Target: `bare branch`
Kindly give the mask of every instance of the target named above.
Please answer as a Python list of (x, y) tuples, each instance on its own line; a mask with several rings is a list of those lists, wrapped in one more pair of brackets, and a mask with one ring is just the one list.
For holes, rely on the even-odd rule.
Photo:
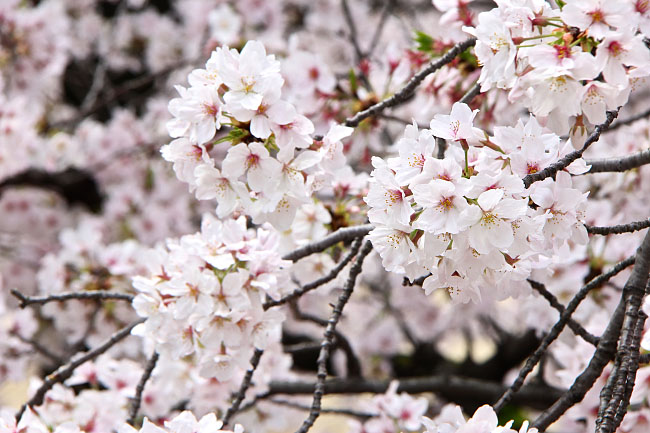
[(347, 0), (341, 0), (341, 4), (343, 12), (344, 18), (346, 22), (349, 29), (349, 39), (354, 49), (355, 53), (356, 61), (359, 62), (365, 57), (359, 45), (356, 26), (351, 14)]
[(258, 366), (263, 352), (263, 350), (256, 348), (250, 361), (251, 367), (247, 370), (238, 390), (231, 405), (227, 410), (222, 420), (224, 427), (227, 426), (230, 420), (238, 411), (247, 391), (251, 384), (254, 372)]
[[(337, 408), (321, 408), (321, 413), (336, 414), (362, 418), (366, 419), (379, 416), (378, 414), (374, 413), (362, 412), (349, 409)], [(310, 410), (310, 406), (291, 401), (278, 399), (269, 399), (271, 403), (289, 407), (302, 410)]]
[(285, 260), (290, 260), (294, 262), (298, 261), (300, 259), (315, 253), (319, 253), (341, 241), (347, 241), (364, 236), (374, 228), (374, 226), (370, 224), (367, 224), (358, 226), (342, 228), (328, 235), (322, 239), (303, 246), (281, 257)]
[(615, 172), (622, 172), (643, 166), (650, 163), (650, 150), (646, 150), (628, 156), (622, 157), (610, 158), (594, 160), (587, 160), (586, 163), (592, 166), (591, 167), (588, 173)]
[(610, 378), (612, 384), (611, 395), (601, 394), (601, 406), (596, 423), (596, 433), (609, 433), (615, 431), (627, 410), (639, 363), (638, 364), (640, 342), (644, 323), (647, 316), (641, 311), (641, 306), (648, 282), (650, 271), (650, 233), (647, 233), (642, 243), (637, 250), (634, 269), (623, 290), (623, 297), (625, 301), (625, 313), (619, 342), (617, 350), (617, 361)]
[(607, 226), (603, 227), (593, 226), (586, 225), (587, 232), (591, 234), (605, 235), (614, 234), (629, 233), (645, 229), (650, 227), (650, 219), (639, 221), (630, 223), (612, 226)]
[(357, 113), (352, 117), (347, 119), (344, 124), (350, 127), (357, 127), (361, 121), (369, 117), (374, 116), (381, 112), (387, 108), (395, 106), (405, 102), (414, 94), (415, 90), (426, 77), (454, 60), (456, 56), (464, 51), (468, 48), (474, 46), (476, 42), (476, 38), (470, 38), (455, 45), (445, 54), (441, 57), (432, 61), (424, 68), (413, 76), (405, 86), (400, 91), (363, 111)]
[(613, 131), (623, 126), (628, 125), (642, 119), (646, 118), (650, 116), (650, 108), (642, 112), (632, 116), (626, 119), (615, 122), (609, 129), (609, 131)]
[(74, 299), (77, 300), (118, 300), (132, 302), (134, 296), (123, 293), (119, 293), (99, 291), (83, 292), (73, 292), (51, 295), (40, 297), (35, 297), (27, 296), (12, 288), (11, 294), (20, 300), (20, 307), (24, 308), (32, 304), (41, 305), (51, 302), (63, 302)]
[(567, 324), (571, 316), (590, 291), (600, 286), (617, 274), (634, 263), (634, 255), (618, 263), (609, 272), (604, 273), (593, 279), (579, 290), (569, 303), (557, 322), (552, 327), (533, 354), (528, 358), (524, 366), (520, 371), (515, 381), (501, 397), (498, 402), (494, 405), (494, 409), (497, 413), (509, 402), (514, 392), (518, 390), (523, 384), (525, 379), (533, 369), (547, 349), (550, 344), (556, 339)]
[[(347, 364), (347, 373), (348, 377), (360, 377), (362, 372), (361, 363), (355, 353), (348, 339), (338, 329), (333, 331), (334, 336), (333, 345), (338, 346), (342, 349), (346, 356)], [(308, 313), (303, 312), (293, 303), (293, 310), (298, 320), (309, 321), (318, 324), (319, 326), (328, 327), (329, 321)]]
[(147, 363), (144, 371), (137, 385), (135, 395), (131, 400), (131, 403), (129, 411), (129, 416), (127, 423), (131, 425), (134, 425), (141, 404), (142, 396), (145, 386), (151, 375), (156, 365), (159, 358), (159, 354), (155, 351)]
[(481, 87), (479, 83), (475, 83), (465, 94), (459, 101), (459, 102), (467, 104), (470, 104), (473, 99), (480, 94), (480, 87)]
[(576, 160), (580, 158), (583, 154), (591, 145), (599, 140), (601, 134), (606, 131), (617, 116), (620, 109), (605, 112), (607, 117), (605, 122), (596, 126), (594, 130), (586, 140), (582, 148), (571, 152), (555, 163), (536, 173), (526, 175), (523, 179), (525, 187), (527, 188), (534, 183), (545, 179), (549, 177), (554, 177), (557, 172), (564, 169)]
[(374, 51), (379, 41), (380, 36), (383, 31), (384, 27), (393, 5), (393, 0), (385, 0), (384, 6), (382, 10), (379, 22), (371, 39), (370, 45), (367, 50), (366, 57), (370, 57)]
[(372, 250), (372, 242), (366, 241), (358, 255), (355, 262), (350, 270), (349, 275), (343, 290), (334, 308), (325, 331), (317, 363), (318, 365), (317, 381), (313, 393), (313, 399), (309, 415), (297, 431), (297, 433), (306, 433), (311, 427), (320, 414), (322, 397), (325, 391), (325, 382), (327, 375), (327, 369), (326, 364), (328, 359), (336, 328), (344, 307), (349, 299), (355, 286), (357, 277), (361, 272), (364, 259)]
[[(473, 399), (484, 401), (494, 401), (505, 391), (506, 386), (501, 383), (469, 378), (447, 375), (440, 375), (399, 379), (398, 392), (404, 392), (414, 394), (431, 392), (439, 395), (456, 396), (471, 395)], [(386, 392), (391, 380), (343, 379), (333, 379), (325, 382), (324, 387), (324, 394), (355, 394), (368, 393), (381, 394)], [(564, 390), (544, 385), (530, 383), (524, 386), (514, 396), (518, 404), (540, 408), (547, 407), (563, 395)], [(271, 382), (268, 392), (259, 395), (254, 401), (258, 401), (274, 395), (293, 395), (312, 394), (316, 386), (315, 382)]]
[(17, 332), (11, 332), (11, 334), (20, 340), (20, 341), (29, 345), (37, 352), (41, 354), (49, 359), (54, 362), (58, 365), (63, 364), (65, 361), (63, 357), (56, 354), (35, 340), (24, 337)]
[[(528, 279), (528, 281), (534, 289), (538, 291), (549, 303), (554, 308), (561, 314), (564, 312), (565, 308), (552, 293), (547, 290), (544, 284)], [(569, 328), (577, 335), (581, 337), (586, 341), (595, 346), (598, 344), (599, 338), (590, 333), (581, 325), (572, 318), (568, 322)]]
[(558, 419), (568, 409), (582, 400), (587, 392), (593, 385), (600, 376), (605, 366), (614, 356), (624, 312), (624, 302), (623, 298), (611, 318), (607, 328), (601, 336), (597, 348), (588, 365), (584, 370), (575, 380), (570, 389), (561, 396), (552, 406), (547, 409), (533, 422), (532, 426), (543, 432), (547, 427)]
[(46, 377), (41, 386), (37, 389), (35, 393), (20, 409), (16, 415), (16, 419), (20, 419), (27, 406), (37, 406), (43, 403), (45, 395), (55, 384), (60, 383), (68, 379), (72, 374), (76, 368), (88, 361), (93, 359), (109, 350), (112, 347), (130, 334), (131, 330), (137, 325), (143, 322), (146, 319), (140, 319), (116, 332), (107, 340), (99, 346), (87, 352), (78, 355), (67, 364), (60, 367), (55, 371)]
[(265, 310), (272, 307), (287, 303), (294, 300), (308, 292), (321, 286), (336, 278), (342, 270), (352, 259), (358, 252), (361, 245), (362, 239), (358, 237), (353, 243), (349, 253), (326, 275), (307, 284), (278, 300), (268, 300), (263, 306)]

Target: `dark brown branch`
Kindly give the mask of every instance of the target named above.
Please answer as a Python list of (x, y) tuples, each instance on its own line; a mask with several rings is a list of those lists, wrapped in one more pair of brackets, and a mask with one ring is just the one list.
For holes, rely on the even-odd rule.
[[(528, 281), (531, 285), (531, 287), (540, 293), (549, 303), (553, 307), (561, 314), (565, 311), (565, 307), (561, 304), (553, 294), (547, 290), (544, 284), (529, 279)], [(595, 346), (598, 344), (599, 338), (590, 333), (581, 325), (572, 318), (568, 322), (568, 326), (574, 333), (582, 338), (586, 341)]]
[(127, 294), (101, 291), (81, 292), (73, 292), (36, 297), (27, 296), (12, 288), (11, 294), (20, 300), (20, 308), (24, 308), (30, 305), (41, 305), (52, 302), (64, 302), (70, 300), (118, 300), (132, 302), (134, 296)]
[[(321, 408), (321, 413), (335, 414), (367, 419), (379, 416), (378, 414), (374, 413), (362, 412), (349, 409), (339, 408)], [(310, 410), (310, 406), (291, 401), (278, 399), (269, 399), (269, 402), (280, 405), (292, 408), (303, 410)]]
[(622, 298), (610, 321), (605, 331), (601, 336), (597, 348), (588, 365), (584, 370), (575, 380), (570, 389), (561, 396), (552, 406), (547, 409), (533, 422), (532, 426), (543, 432), (547, 427), (558, 419), (568, 409), (581, 401), (589, 390), (600, 376), (605, 366), (613, 358), (616, 351), (616, 344), (619, 335), (624, 313), (624, 302)]
[(0, 182), (0, 196), (4, 190), (13, 187), (32, 187), (51, 191), (57, 194), (65, 200), (68, 206), (80, 204), (84, 206), (89, 210), (93, 212), (100, 212), (104, 199), (104, 197), (94, 176), (90, 172), (76, 168), (72, 167), (56, 172), (50, 172), (40, 169), (34, 168), (30, 168), (6, 178)]
[(254, 372), (258, 366), (263, 352), (263, 350), (256, 348), (250, 361), (251, 367), (247, 370), (238, 390), (231, 405), (227, 410), (222, 420), (223, 422), (223, 427), (227, 426), (231, 419), (239, 410), (241, 404), (245, 397), (246, 392), (251, 385)]
[(605, 235), (614, 234), (629, 233), (645, 229), (650, 227), (650, 219), (639, 221), (630, 223), (612, 226), (599, 227), (586, 225), (587, 232), (591, 234)]
[(568, 154), (555, 163), (538, 172), (525, 176), (523, 179), (525, 187), (527, 188), (534, 183), (550, 177), (554, 178), (557, 172), (567, 167), (576, 160), (582, 157), (583, 154), (591, 145), (599, 140), (601, 134), (606, 131), (617, 116), (620, 108), (612, 111), (607, 111), (606, 115), (607, 117), (606, 121), (596, 126), (594, 130), (586, 140), (582, 148), (574, 151)]
[(116, 332), (107, 340), (99, 346), (85, 353), (78, 355), (67, 364), (60, 367), (50, 375), (46, 376), (41, 386), (37, 389), (35, 393), (20, 409), (16, 415), (16, 419), (20, 419), (22, 415), (28, 406), (38, 406), (42, 404), (46, 393), (56, 384), (67, 380), (72, 374), (76, 368), (88, 361), (93, 359), (109, 350), (112, 347), (130, 334), (132, 329), (137, 325), (143, 322), (146, 319), (141, 319)]
[(322, 397), (325, 391), (325, 382), (327, 375), (327, 369), (326, 365), (332, 344), (335, 330), (344, 308), (348, 301), (354, 289), (357, 278), (361, 272), (364, 259), (372, 250), (372, 245), (370, 241), (366, 241), (363, 246), (350, 270), (349, 275), (343, 290), (334, 308), (325, 331), (317, 363), (318, 365), (317, 381), (313, 393), (313, 399), (309, 414), (301, 426), (296, 433), (306, 433), (311, 427), (320, 414)]
[(308, 292), (317, 288), (335, 279), (342, 270), (352, 259), (358, 252), (362, 242), (361, 238), (357, 238), (353, 243), (349, 253), (326, 275), (311, 282), (306, 284), (298, 289), (276, 301), (271, 299), (265, 302), (263, 306), (265, 310), (269, 308), (287, 303), (296, 299)]
[(622, 172), (643, 166), (643, 165), (650, 164), (650, 150), (645, 150), (628, 156), (593, 160), (587, 160), (586, 163), (591, 166), (589, 173), (614, 172)]
[(617, 274), (634, 263), (634, 255), (616, 264), (613, 269), (606, 273), (604, 273), (593, 279), (579, 290), (566, 307), (558, 320), (544, 338), (533, 354), (529, 357), (513, 383), (494, 406), (495, 411), (498, 412), (509, 402), (514, 392), (518, 390), (523, 384), (527, 376), (534, 368), (551, 343), (556, 339), (567, 324), (571, 316), (590, 291), (600, 286)]
[(480, 94), (480, 89), (481, 85), (479, 83), (475, 83), (465, 94), (459, 101), (459, 102), (464, 103), (469, 105), (474, 98)]
[[(446, 374), (440, 375), (400, 379), (397, 391), (412, 394), (433, 392), (438, 395), (453, 396), (471, 396), (482, 401), (494, 401), (505, 391), (506, 386), (498, 382), (494, 382), (477, 379), (465, 378)], [(334, 379), (324, 382), (324, 394), (354, 394), (369, 393), (380, 394), (385, 393), (388, 388), (390, 381), (358, 379)], [(515, 395), (516, 403), (535, 408), (545, 408), (563, 395), (563, 390), (544, 385), (530, 383), (524, 386)], [(258, 396), (256, 401), (275, 395), (290, 395), (313, 394), (316, 384), (314, 382), (271, 382), (268, 392)]]
[[(338, 346), (345, 352), (347, 364), (346, 363), (348, 377), (360, 377), (362, 370), (361, 363), (355, 353), (347, 337), (338, 330), (333, 330), (334, 335), (333, 346)], [(329, 323), (329, 321), (308, 313), (303, 312), (294, 304), (292, 309), (298, 320), (307, 321), (317, 324), (320, 326), (327, 327)]]
[(610, 377), (612, 381), (611, 395), (601, 395), (601, 409), (596, 424), (596, 433), (610, 433), (616, 430), (626, 411), (638, 368), (639, 349), (643, 326), (646, 316), (641, 310), (641, 306), (648, 282), (650, 271), (650, 233), (647, 233), (642, 243), (637, 250), (635, 263), (633, 271), (624, 288), (623, 295), (625, 302), (625, 314), (617, 351), (617, 360), (615, 368)]
[(642, 112), (632, 116), (626, 119), (615, 122), (609, 129), (609, 131), (613, 131), (623, 126), (628, 125), (642, 119), (646, 118), (650, 116), (650, 108)]
[(312, 254), (321, 252), (330, 247), (342, 241), (349, 241), (359, 237), (363, 237), (375, 227), (370, 224), (366, 224), (352, 227), (341, 228), (318, 241), (313, 242), (303, 246), (281, 257), (285, 260), (290, 260), (295, 262), (302, 258), (306, 257)]
[(145, 367), (145, 369), (136, 387), (135, 396), (131, 400), (129, 411), (129, 416), (127, 423), (133, 426), (136, 420), (137, 415), (141, 405), (142, 395), (147, 382), (150, 378), (159, 358), (159, 354), (155, 352), (148, 361)]
[(344, 124), (350, 127), (357, 127), (361, 121), (369, 117), (374, 116), (381, 112), (387, 108), (395, 106), (405, 102), (413, 95), (416, 89), (427, 76), (453, 61), (455, 57), (470, 47), (474, 46), (476, 42), (476, 38), (470, 38), (455, 45), (445, 54), (441, 57), (432, 61), (424, 68), (413, 76), (405, 86), (400, 91), (363, 111), (357, 113), (352, 117), (347, 119)]

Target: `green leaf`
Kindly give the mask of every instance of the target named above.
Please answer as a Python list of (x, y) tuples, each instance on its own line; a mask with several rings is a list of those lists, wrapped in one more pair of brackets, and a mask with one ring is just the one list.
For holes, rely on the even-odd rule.
[(348, 76), (349, 76), (350, 86), (351, 91), (353, 95), (356, 94), (358, 87), (357, 78), (355, 73), (353, 69), (350, 69)]
[(415, 32), (414, 41), (416, 44), (416, 50), (427, 53), (432, 53), (433, 49), (434, 39), (429, 35), (423, 32), (416, 30)]
[(238, 127), (233, 127), (226, 136), (213, 142), (217, 144), (225, 142), (231, 142), (232, 145), (236, 145), (249, 135), (249, 131), (242, 129)]

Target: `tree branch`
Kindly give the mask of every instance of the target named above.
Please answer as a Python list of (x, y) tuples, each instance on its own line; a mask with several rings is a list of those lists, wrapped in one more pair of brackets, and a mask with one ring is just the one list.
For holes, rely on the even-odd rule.
[(610, 158), (594, 160), (587, 160), (586, 163), (591, 166), (589, 173), (614, 172), (622, 172), (643, 166), (650, 163), (650, 149), (627, 156), (623, 157)]
[(639, 349), (643, 326), (646, 316), (641, 310), (641, 306), (648, 284), (650, 269), (650, 233), (647, 233), (642, 243), (637, 250), (634, 268), (623, 290), (623, 297), (625, 301), (625, 314), (622, 326), (621, 335), (617, 351), (617, 360), (615, 368), (610, 377), (612, 382), (611, 395), (607, 393), (601, 394), (601, 406), (596, 424), (596, 433), (609, 433), (615, 431), (627, 410), (638, 367)]
[(265, 302), (263, 306), (266, 311), (269, 308), (287, 303), (296, 299), (308, 292), (317, 288), (335, 279), (342, 270), (352, 259), (358, 252), (360, 248), (362, 240), (361, 238), (357, 238), (353, 243), (349, 253), (326, 275), (307, 284), (278, 300), (269, 300)]
[(372, 243), (366, 240), (355, 262), (351, 268), (344, 289), (335, 305), (324, 334), (324, 339), (321, 344), (321, 348), (317, 362), (318, 366), (317, 381), (313, 393), (313, 399), (309, 415), (297, 431), (297, 433), (306, 433), (311, 427), (320, 414), (322, 397), (325, 391), (325, 382), (327, 375), (327, 369), (326, 365), (330, 352), (335, 330), (342, 313), (343, 309), (350, 297), (355, 286), (357, 277), (361, 272), (364, 259), (372, 250)]
[(37, 406), (43, 403), (45, 395), (56, 383), (60, 383), (68, 379), (72, 374), (76, 368), (88, 361), (93, 359), (109, 350), (112, 347), (130, 334), (131, 330), (137, 325), (143, 322), (146, 319), (140, 319), (135, 322), (123, 328), (115, 333), (107, 340), (99, 346), (72, 359), (69, 363), (60, 367), (55, 371), (46, 377), (44, 381), (34, 394), (20, 409), (16, 415), (16, 419), (20, 419), (22, 415), (28, 406)]
[(127, 423), (133, 426), (135, 422), (137, 415), (141, 405), (142, 396), (146, 384), (151, 376), (159, 358), (159, 354), (155, 351), (146, 364), (145, 369), (138, 383), (135, 392), (135, 396), (131, 400), (131, 404), (129, 410), (129, 416)]
[(650, 219), (639, 221), (619, 225), (601, 227), (585, 225), (588, 233), (592, 234), (605, 235), (614, 234), (629, 233), (645, 229), (650, 227)]
[(582, 148), (571, 152), (555, 163), (536, 173), (526, 175), (523, 179), (525, 187), (527, 188), (534, 183), (545, 179), (549, 177), (554, 177), (557, 172), (565, 168), (583, 155), (583, 154), (591, 145), (599, 140), (601, 134), (606, 131), (617, 116), (620, 109), (620, 106), (618, 109), (606, 112), (607, 118), (605, 122), (596, 126), (594, 130), (586, 140)]
[(557, 338), (568, 322), (574, 312), (590, 291), (600, 286), (617, 274), (634, 263), (634, 255), (620, 262), (611, 270), (593, 279), (579, 290), (566, 307), (559, 319), (544, 338), (537, 349), (527, 360), (524, 366), (520, 371), (517, 378), (494, 406), (494, 410), (498, 412), (508, 403), (514, 392), (518, 390), (523, 384), (525, 379), (533, 369), (547, 349), (550, 344)]
[(35, 297), (27, 296), (12, 288), (11, 294), (20, 300), (20, 308), (24, 308), (32, 304), (41, 305), (51, 302), (63, 302), (74, 299), (77, 300), (120, 300), (130, 302), (133, 300), (133, 296), (125, 293), (119, 293), (99, 291), (81, 292), (73, 292), (51, 295), (40, 297)]
[(234, 416), (238, 411), (247, 391), (251, 384), (254, 372), (258, 366), (263, 352), (263, 350), (256, 348), (250, 361), (251, 367), (247, 370), (233, 401), (231, 405), (227, 410), (222, 420), (223, 422), (223, 427), (227, 426), (232, 416)]
[[(528, 279), (528, 281), (533, 289), (537, 290), (549, 303), (554, 308), (561, 314), (565, 311), (565, 308), (552, 293), (547, 290), (544, 284)], [(598, 344), (599, 338), (590, 333), (581, 325), (572, 318), (570, 318), (568, 322), (568, 326), (574, 333), (582, 338), (586, 341), (595, 346)]]
[[(440, 375), (399, 379), (398, 392), (413, 394), (432, 392), (438, 395), (455, 396), (472, 395), (472, 399), (479, 399), (483, 401), (494, 401), (505, 391), (506, 386), (498, 382), (493, 382), (477, 379), (466, 378), (446, 374)], [(391, 380), (343, 379), (334, 379), (324, 382), (324, 394), (357, 394), (366, 393), (381, 394), (386, 392)], [(562, 396), (564, 391), (547, 385), (533, 384), (527, 384), (514, 394), (517, 404), (538, 408), (544, 408)], [(268, 392), (258, 396), (256, 401), (275, 395), (289, 395), (312, 394), (316, 386), (315, 382), (271, 382)]]
[(650, 116), (650, 107), (649, 109), (623, 120), (621, 120), (613, 124), (609, 129), (609, 131), (612, 131), (617, 129), (623, 126), (628, 125), (637, 121), (645, 118)]
[(300, 259), (315, 253), (319, 253), (341, 241), (347, 241), (364, 236), (374, 228), (374, 226), (370, 224), (367, 224), (358, 226), (342, 228), (326, 236), (322, 239), (303, 246), (281, 257), (285, 260), (290, 260), (294, 262), (298, 261)]
[(445, 54), (441, 57), (432, 61), (424, 68), (413, 76), (403, 88), (398, 92), (363, 111), (357, 113), (352, 117), (345, 120), (345, 126), (354, 127), (358, 126), (361, 121), (369, 117), (374, 116), (383, 111), (384, 109), (398, 105), (405, 102), (414, 94), (415, 90), (426, 77), (454, 60), (456, 56), (464, 51), (468, 48), (474, 46), (476, 42), (476, 38), (470, 38), (455, 45)]
[(600, 376), (605, 366), (614, 356), (624, 312), (624, 302), (622, 298), (605, 331), (601, 336), (597, 348), (588, 365), (583, 371), (575, 380), (570, 389), (563, 394), (553, 405), (545, 410), (532, 424), (533, 427), (538, 428), (541, 432), (545, 431), (547, 427), (558, 419), (568, 409), (582, 400), (587, 392), (593, 385)]

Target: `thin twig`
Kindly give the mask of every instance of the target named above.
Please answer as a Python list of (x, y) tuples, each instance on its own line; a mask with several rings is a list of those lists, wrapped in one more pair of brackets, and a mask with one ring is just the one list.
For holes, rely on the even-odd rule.
[(615, 110), (606, 112), (606, 121), (596, 126), (594, 130), (586, 140), (582, 148), (574, 151), (568, 154), (558, 161), (542, 170), (535, 173), (526, 175), (523, 179), (525, 187), (527, 188), (534, 183), (550, 177), (554, 177), (557, 172), (567, 167), (576, 160), (582, 157), (583, 153), (594, 143), (598, 141), (602, 133), (607, 130), (617, 116), (620, 108)]
[(306, 284), (300, 288), (285, 296), (276, 301), (271, 299), (265, 302), (263, 306), (266, 311), (269, 308), (287, 303), (294, 300), (308, 292), (317, 288), (335, 279), (342, 270), (352, 259), (358, 252), (363, 238), (357, 238), (353, 243), (349, 253), (326, 275)]
[(127, 421), (127, 423), (133, 426), (135, 422), (138, 412), (140, 408), (142, 399), (142, 395), (144, 391), (145, 386), (151, 375), (156, 365), (159, 358), (159, 354), (155, 351), (147, 363), (144, 371), (137, 385), (135, 395), (131, 400), (131, 403), (129, 411), (129, 418)]
[(356, 26), (351, 13), (347, 0), (341, 0), (341, 4), (343, 12), (343, 15), (349, 29), (349, 39), (354, 49), (357, 63), (361, 62), (361, 60), (365, 57), (359, 45)]
[(574, 312), (590, 291), (600, 286), (617, 274), (634, 263), (634, 255), (614, 265), (611, 270), (596, 277), (580, 289), (567, 305), (560, 317), (543, 339), (539, 346), (531, 356), (526, 361), (524, 366), (513, 383), (497, 402), (494, 406), (494, 410), (498, 412), (508, 403), (514, 392), (518, 390), (523, 384), (525, 379), (535, 366), (550, 344), (557, 338), (568, 322)]
[(24, 337), (17, 332), (12, 331), (11, 334), (20, 340), (20, 341), (29, 345), (37, 352), (41, 354), (49, 359), (59, 365), (63, 364), (65, 361), (63, 357), (54, 353), (40, 343), (33, 339), (28, 338)]
[(302, 258), (306, 257), (312, 254), (321, 252), (330, 247), (342, 241), (349, 241), (359, 237), (365, 236), (369, 232), (374, 229), (374, 226), (370, 224), (366, 224), (352, 227), (341, 228), (318, 241), (313, 242), (303, 246), (281, 257), (285, 260), (290, 260), (295, 262)]
[[(540, 293), (549, 303), (553, 307), (561, 314), (564, 312), (565, 308), (552, 293), (547, 290), (544, 284), (529, 279), (528, 281), (531, 285), (531, 287)], [(568, 322), (569, 328), (576, 334), (592, 345), (597, 346), (599, 338), (590, 333), (581, 325), (572, 318)]]
[(586, 225), (587, 232), (591, 234), (605, 235), (614, 234), (629, 233), (645, 229), (650, 227), (650, 219), (612, 226), (606, 226), (602, 227)]
[(380, 20), (371, 39), (371, 41), (366, 53), (366, 57), (371, 57), (379, 41), (382, 32), (385, 27), (386, 22), (392, 7), (393, 0), (385, 0), (385, 3), (381, 13)]
[(650, 116), (650, 108), (642, 112), (632, 116), (626, 119), (615, 122), (609, 129), (609, 131), (613, 131), (623, 126), (628, 125), (642, 119), (646, 118)]
[(308, 416), (296, 433), (306, 433), (311, 427), (320, 414), (322, 397), (325, 391), (325, 382), (327, 375), (327, 369), (326, 365), (328, 360), (337, 324), (342, 314), (343, 309), (350, 297), (355, 286), (357, 277), (361, 272), (364, 259), (372, 250), (372, 242), (366, 241), (363, 246), (358, 255), (355, 262), (351, 268), (344, 289), (335, 305), (324, 334), (324, 340), (322, 341), (321, 348), (317, 362), (318, 366), (317, 381), (314, 390), (311, 408)]
[(231, 405), (227, 410), (222, 420), (223, 422), (223, 427), (227, 426), (231, 419), (239, 410), (241, 404), (245, 397), (246, 392), (251, 385), (254, 372), (258, 366), (263, 352), (263, 350), (256, 348), (250, 361), (251, 367), (247, 370), (238, 390)]
[(20, 300), (20, 308), (24, 308), (32, 304), (41, 305), (51, 302), (63, 302), (74, 299), (77, 300), (120, 300), (130, 302), (133, 300), (133, 296), (128, 294), (101, 291), (81, 292), (74, 292), (49, 295), (48, 296), (36, 297), (27, 296), (12, 288), (11, 294)]
[(20, 419), (22, 415), (28, 406), (38, 406), (42, 404), (46, 393), (56, 384), (67, 380), (72, 374), (76, 368), (88, 361), (93, 359), (109, 350), (112, 347), (130, 334), (133, 328), (144, 321), (146, 319), (140, 319), (135, 322), (123, 328), (115, 333), (107, 340), (96, 348), (82, 354), (79, 354), (67, 364), (60, 367), (55, 371), (47, 376), (35, 393), (20, 409), (16, 415), (16, 419)]
[(369, 117), (376, 115), (387, 108), (395, 106), (405, 102), (414, 94), (415, 90), (427, 76), (453, 61), (456, 56), (464, 51), (468, 48), (474, 46), (476, 42), (476, 38), (470, 38), (453, 46), (446, 54), (439, 58), (430, 62), (427, 66), (413, 76), (401, 90), (391, 96), (368, 108), (355, 114), (353, 117), (346, 119), (344, 125), (351, 127), (357, 127), (361, 121)]

